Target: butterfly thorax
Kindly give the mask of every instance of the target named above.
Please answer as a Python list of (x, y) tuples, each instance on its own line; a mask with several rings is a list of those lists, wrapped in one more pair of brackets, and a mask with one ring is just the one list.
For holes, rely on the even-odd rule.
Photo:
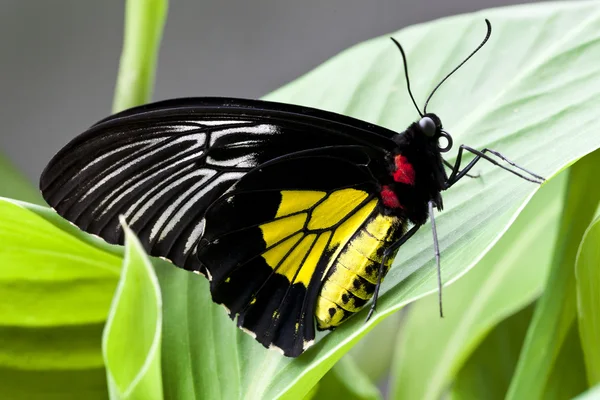
[(380, 193), (384, 205), (389, 213), (405, 217), (414, 224), (422, 224), (426, 221), (428, 213), (427, 208), (428, 201), (433, 200), (438, 209), (442, 208), (441, 192), (447, 179), (440, 152), (435, 141), (423, 134), (421, 129), (417, 123), (413, 123), (403, 132), (397, 135), (395, 139), (396, 147), (388, 156), (388, 183), (382, 186)]

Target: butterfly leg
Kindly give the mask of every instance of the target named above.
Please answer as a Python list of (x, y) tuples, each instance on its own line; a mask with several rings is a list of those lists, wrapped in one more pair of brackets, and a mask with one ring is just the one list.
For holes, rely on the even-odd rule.
[(380, 287), (383, 276), (385, 269), (385, 265), (389, 257), (393, 255), (395, 251), (414, 235), (421, 226), (422, 225), (415, 225), (408, 231), (402, 235), (399, 239), (384, 250), (383, 256), (378, 270), (378, 274), (377, 283), (375, 289), (371, 306), (367, 317), (365, 323), (369, 320), (375, 311)]
[[(460, 145), (456, 161), (453, 167), (452, 172), (446, 183), (446, 189), (453, 185), (468, 173), (468, 172), (480, 159), (484, 159), (501, 168), (519, 177), (528, 181), (540, 184), (546, 179), (527, 170), (511, 161), (496, 151), (485, 148), (481, 152), (465, 145)], [(462, 154), (465, 149), (477, 156), (472, 160), (461, 171), (460, 168)], [(532, 176), (532, 177), (526, 176), (515, 170), (503, 165), (485, 153), (490, 153), (500, 158), (512, 166)]]
[[(454, 169), (454, 165), (453, 165), (446, 160), (444, 159), (442, 159), (443, 162), (445, 166), (452, 170)], [(474, 175), (468, 174), (466, 174), (464, 175), (470, 178), (480, 178), (480, 175), (478, 174)]]
[(438, 282), (438, 295), (440, 316), (443, 319), (442, 295), (441, 263), (437, 230), (434, 215), (433, 206), (434, 208), (434, 204), (433, 200), (428, 202), (428, 207), (432, 228), (434, 251), (436, 262)]

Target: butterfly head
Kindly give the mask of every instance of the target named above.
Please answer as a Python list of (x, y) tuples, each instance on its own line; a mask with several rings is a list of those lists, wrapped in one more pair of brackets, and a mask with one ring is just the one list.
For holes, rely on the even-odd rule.
[(483, 47), (488, 40), (491, 34), (491, 24), (489, 20), (485, 19), (487, 30), (485, 37), (481, 43), (459, 64), (444, 77), (433, 89), (427, 98), (423, 107), (423, 112), (419, 107), (411, 90), (408, 69), (407, 58), (403, 48), (397, 40), (391, 38), (394, 43), (399, 50), (402, 56), (406, 82), (407, 91), (414, 106), (421, 118), (416, 124), (417, 129), (424, 135), (431, 139), (431, 143), (435, 143), (436, 147), (439, 152), (448, 152), (452, 147), (453, 142), (450, 134), (442, 129), (441, 121), (437, 115), (427, 112), (428, 105), (433, 96), (442, 85), (449, 78)]
[(418, 129), (422, 135), (423, 135), (436, 147), (439, 152), (448, 152), (452, 147), (453, 143), (452, 138), (449, 133), (443, 130), (441, 121), (439, 117), (432, 113), (428, 113), (423, 116), (420, 119), (417, 123)]

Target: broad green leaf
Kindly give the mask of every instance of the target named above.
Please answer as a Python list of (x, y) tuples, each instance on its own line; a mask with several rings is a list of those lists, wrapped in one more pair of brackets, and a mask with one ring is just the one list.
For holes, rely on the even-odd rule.
[(576, 317), (575, 262), (577, 251), (583, 235), (594, 215), (600, 201), (600, 187), (597, 183), (600, 172), (600, 149), (582, 159), (570, 168), (563, 212), (562, 212), (558, 238), (555, 245), (551, 270), (543, 295), (538, 302), (522, 351), (514, 378), (506, 398), (515, 400), (526, 398), (536, 399), (540, 397), (564, 340)]
[(517, 363), (520, 351), (533, 311), (534, 306), (530, 305), (498, 324), (485, 338), (465, 363), (455, 377), (450, 390), (450, 399), (455, 400), (475, 400), (479, 399), (494, 400), (500, 400), (504, 399)]
[(468, 358), (495, 325), (507, 317), (530, 303), (541, 294), (549, 268), (551, 259), (550, 249), (556, 238), (564, 188), (564, 174), (542, 187), (525, 208), (513, 225), (490, 252), (467, 275), (444, 291), (445, 318), (441, 319), (437, 312), (437, 294), (425, 298), (412, 305), (398, 335), (399, 340), (392, 388), (395, 399), (438, 399), (450, 386)]
[(125, 14), (125, 27), (123, 47), (121, 56), (118, 76), (113, 104), (113, 112), (119, 111), (148, 102), (152, 95), (158, 52), (168, 8), (168, 0), (127, 0)]
[(250, 336), (239, 331), (228, 317), (223, 308), (211, 301), (207, 280), (202, 277), (174, 267), (168, 263), (159, 261), (154, 264), (162, 292), (164, 308), (164, 325), (162, 355), (163, 359), (162, 366), (165, 398), (182, 400), (202, 398), (213, 399), (259, 398), (258, 394), (264, 393), (264, 386), (270, 382), (282, 357), (276, 352), (267, 350), (256, 344)]
[(43, 202), (39, 193), (34, 187), (31, 182), (28, 181), (26, 177), (22, 175), (12, 163), (0, 155), (0, 196), (10, 198), (26, 201), (38, 204), (42, 204)]
[(354, 346), (346, 356), (351, 357), (363, 373), (367, 375), (372, 382), (377, 383), (386, 378), (391, 367), (396, 343), (391, 339), (395, 337), (402, 326), (401, 322), (404, 315), (400, 312), (392, 315), (381, 322), (373, 329), (366, 334), (363, 339)]
[(20, 206), (36, 214), (44, 219), (55, 227), (82, 242), (105, 252), (113, 254), (121, 259), (124, 254), (124, 250), (122, 246), (111, 245), (102, 239), (96, 236), (90, 235), (81, 230), (63, 218), (50, 208), (16, 200), (8, 199), (4, 199), (0, 197), (0, 201), (4, 200)]
[(317, 393), (312, 398), (318, 400), (340, 399), (353, 400), (378, 400), (383, 399), (382, 395), (378, 389), (352, 358), (351, 356), (346, 355), (319, 381)]
[(543, 391), (541, 398), (545, 400), (560, 400), (569, 399), (582, 392), (587, 388), (585, 366), (576, 322), (572, 324), (568, 331), (549, 376), (547, 384)]
[(103, 334), (102, 347), (104, 360), (106, 365), (110, 399), (131, 399), (150, 400), (163, 398), (161, 371), (161, 339), (162, 317), (162, 300), (159, 285), (151, 263), (145, 254), (142, 245), (128, 227), (124, 226), (125, 230), (126, 253), (120, 278)]
[[(485, 32), (484, 16), (494, 23), (494, 32), (488, 45), (451, 78), (433, 98), (428, 110), (439, 115), (457, 143), (467, 143), (478, 148), (490, 147), (502, 152), (518, 163), (549, 178), (600, 145), (596, 124), (600, 98), (600, 3), (596, 2), (540, 4), (497, 9), (449, 18), (408, 28), (393, 34), (406, 48), (413, 77), (412, 86), (420, 104), (439, 80), (481, 41)], [(430, 229), (428, 224), (402, 248), (384, 284), (377, 314), (365, 325), (363, 312), (320, 341), (298, 359), (291, 360), (264, 349), (245, 334), (235, 330), (222, 308), (211, 304), (207, 284), (201, 277), (161, 268), (158, 273), (165, 303), (163, 354), (164, 389), (171, 396), (184, 399), (204, 395), (256, 398), (298, 398), (304, 396), (337, 360), (367, 332), (384, 318), (407, 304), (437, 290)], [(360, 44), (335, 57), (314, 71), (270, 95), (268, 99), (319, 107), (367, 120), (401, 131), (418, 116), (408, 97), (399, 53), (387, 36)], [(463, 181), (444, 194), (445, 209), (437, 217), (443, 264), (443, 282), (452, 283), (475, 265), (508, 228), (538, 187), (482, 162), (476, 169), (483, 178)], [(447, 155), (453, 162), (455, 149)]]
[(579, 331), (586, 367), (588, 384), (593, 385), (600, 383), (600, 257), (600, 218), (597, 218), (589, 227), (585, 233), (578, 252), (575, 267)]
[(44, 219), (19, 205), (5, 199), (0, 199), (0, 344), (0, 385), (3, 398), (18, 399), (106, 399), (105, 373), (100, 348), (102, 328), (120, 272), (120, 259), (85, 243), (56, 227)]

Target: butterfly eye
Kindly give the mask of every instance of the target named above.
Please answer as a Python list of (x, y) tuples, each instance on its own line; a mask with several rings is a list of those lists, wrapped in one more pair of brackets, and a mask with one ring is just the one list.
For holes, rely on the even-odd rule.
[(443, 138), (444, 140), (445, 138), (445, 145), (439, 142), (441, 142), (442, 141), (438, 141), (438, 148), (440, 152), (446, 152), (448, 151), (452, 148), (453, 142), (451, 135), (445, 131), (441, 131), (439, 139)]
[(429, 137), (433, 137), (435, 135), (436, 131), (436, 126), (433, 120), (429, 117), (423, 117), (418, 121), (419, 126), (425, 135)]

